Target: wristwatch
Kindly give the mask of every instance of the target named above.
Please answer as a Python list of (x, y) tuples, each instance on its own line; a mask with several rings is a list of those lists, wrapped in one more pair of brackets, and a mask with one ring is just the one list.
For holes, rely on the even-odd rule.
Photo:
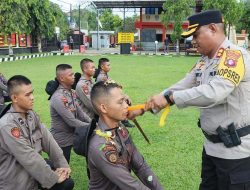
[(163, 94), (166, 100), (171, 107), (174, 103), (174, 101), (171, 101), (170, 96), (174, 93), (171, 91), (167, 91)]

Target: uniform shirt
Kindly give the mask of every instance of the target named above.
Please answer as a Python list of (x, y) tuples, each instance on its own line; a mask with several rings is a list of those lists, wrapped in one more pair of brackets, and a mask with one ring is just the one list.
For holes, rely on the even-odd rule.
[(4, 78), (3, 74), (0, 73), (0, 105), (3, 105), (4, 103), (4, 96), (7, 96), (8, 95), (7, 90), (7, 81), (5, 77)]
[(100, 72), (96, 79), (96, 82), (103, 81), (105, 82), (106, 80), (110, 79), (107, 73), (106, 73), (102, 71), (100, 71)]
[[(103, 137), (96, 134), (92, 137), (89, 144), (88, 159), (88, 164), (90, 175), (89, 190), (150, 190), (159, 190), (163, 189), (160, 184), (157, 178), (151, 170), (140, 153), (139, 152), (132, 141), (126, 128), (121, 125), (120, 127), (112, 131), (115, 137), (107, 139)], [(109, 128), (100, 119), (98, 125), (97, 129), (98, 127), (102, 132)], [(140, 180), (137, 179), (131, 175), (131, 170), (133, 171)]]
[(91, 79), (89, 80), (85, 79), (85, 78), (83, 75), (79, 80), (76, 87), (76, 94), (80, 101), (81, 102), (81, 106), (84, 112), (91, 118), (95, 117), (94, 116), (94, 109), (91, 102), (90, 97), (90, 93), (93, 86), (93, 83)]
[(88, 126), (91, 121), (87, 114), (84, 113), (80, 107), (79, 104), (78, 100), (77, 100), (75, 91), (70, 89), (66, 89), (60, 85), (59, 86), (58, 88), (52, 96), (50, 102), (51, 125), (51, 132), (60, 147), (66, 147), (72, 145), (73, 145), (74, 135), (74, 131), (76, 127), (81, 127)]
[(9, 111), (0, 119), (0, 189), (7, 190), (38, 190), (38, 182), (45, 188), (49, 188), (58, 182), (58, 176), (46, 163), (41, 154), (42, 151), (48, 153), (50, 159), (56, 168), (63, 167), (68, 169), (69, 166), (63, 155), (62, 151), (50, 133), (40, 121), (37, 115), (32, 111), (27, 111), (27, 119), (22, 119), (19, 113), (16, 113), (12, 106)]
[[(250, 57), (247, 51), (234, 45), (225, 39), (218, 50), (214, 58), (210, 59), (208, 57), (204, 56), (200, 59), (190, 73), (187, 74), (186, 77), (168, 89), (169, 90), (173, 90), (173, 96), (176, 106), (180, 108), (184, 108), (188, 106), (195, 106), (200, 108), (200, 117), (201, 127), (206, 133), (217, 135), (216, 129), (220, 126), (225, 128), (233, 122), (237, 129), (249, 125), (250, 125)], [(223, 143), (213, 143), (206, 139), (204, 145), (207, 154), (216, 157), (227, 159), (238, 159), (248, 157), (250, 156), (250, 134), (241, 138), (242, 144), (231, 148), (226, 148)], [(240, 50), (243, 58), (243, 77), (242, 80), (236, 70), (241, 65), (239, 61), (239, 55), (230, 50)], [(222, 56), (226, 56), (224, 61)], [(224, 66), (224, 70), (220, 69)]]

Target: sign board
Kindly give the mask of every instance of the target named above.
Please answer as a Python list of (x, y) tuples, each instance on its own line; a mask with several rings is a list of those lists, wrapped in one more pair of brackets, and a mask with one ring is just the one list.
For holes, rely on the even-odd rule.
[(134, 43), (134, 33), (118, 33), (118, 44), (121, 43)]
[(59, 27), (55, 27), (55, 32), (56, 34), (60, 34), (60, 28)]

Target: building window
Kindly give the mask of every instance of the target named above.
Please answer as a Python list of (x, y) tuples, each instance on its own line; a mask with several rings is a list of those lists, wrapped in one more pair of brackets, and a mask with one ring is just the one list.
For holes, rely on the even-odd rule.
[(146, 20), (150, 20), (150, 15), (146, 15)]
[(145, 8), (145, 14), (155, 14), (155, 8)]
[(155, 15), (155, 20), (158, 21), (159, 21), (159, 15)]

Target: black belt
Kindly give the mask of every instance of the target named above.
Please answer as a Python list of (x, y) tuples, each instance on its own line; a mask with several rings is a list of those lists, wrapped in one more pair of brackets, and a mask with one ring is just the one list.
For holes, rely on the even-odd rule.
[[(219, 143), (223, 142), (219, 136), (220, 135), (208, 135), (202, 128), (202, 131), (205, 137), (210, 141), (214, 143)], [(239, 137), (242, 137), (247, 135), (250, 134), (250, 125), (246, 126), (242, 128), (236, 129), (236, 131)]]
[[(232, 133), (227, 129), (223, 129), (220, 127), (216, 128), (219, 135), (211, 135), (208, 134), (201, 128), (200, 121), (198, 121), (198, 127), (200, 127), (205, 137), (210, 141), (214, 143), (222, 143), (222, 141), (225, 145), (225, 138), (231, 139), (233, 144), (233, 141), (235, 141), (235, 137), (237, 138), (245, 136), (249, 134), (250, 134), (250, 125), (237, 129)], [(223, 136), (220, 134), (219, 134), (221, 130), (222, 131), (223, 131)], [(230, 124), (228, 127), (228, 128), (232, 126), (234, 124)], [(235, 143), (237, 144), (233, 146), (235, 146), (240, 144), (240, 142), (238, 143)], [(219, 132), (218, 129), (219, 129), (220, 129)], [(226, 137), (224, 138), (222, 137)], [(238, 140), (240, 141), (240, 139)], [(230, 145), (229, 146), (230, 148)]]

